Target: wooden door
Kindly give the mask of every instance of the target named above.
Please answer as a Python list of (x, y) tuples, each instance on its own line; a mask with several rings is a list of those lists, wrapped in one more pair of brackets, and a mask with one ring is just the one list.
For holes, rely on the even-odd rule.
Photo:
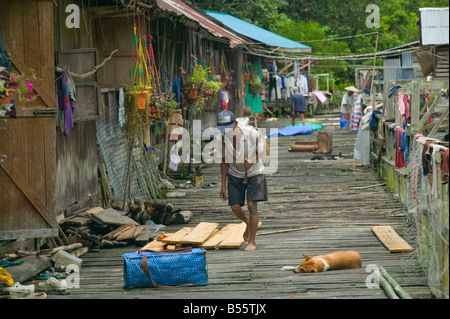
[(6, 156), (0, 164), (0, 240), (23, 238), (48, 237), (58, 235), (58, 229), (56, 218), (55, 193), (55, 138), (56, 114), (54, 56), (53, 0), (26, 0), (12, 1), (0, 0), (0, 17), (8, 50), (11, 56), (13, 71), (29, 75), (31, 68), (42, 81), (42, 85), (35, 85), (36, 93), (41, 96), (32, 102), (24, 103), (16, 101), (17, 119), (9, 118), (5, 121), (0, 121), (0, 153)]

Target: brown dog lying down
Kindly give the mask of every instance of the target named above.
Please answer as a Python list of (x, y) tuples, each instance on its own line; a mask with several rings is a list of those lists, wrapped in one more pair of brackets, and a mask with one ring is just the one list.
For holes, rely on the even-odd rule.
[(304, 253), (303, 255), (306, 259), (296, 268), (294, 270), (295, 273), (300, 273), (321, 272), (333, 270), (352, 269), (356, 268), (360, 268), (362, 264), (361, 256), (357, 252), (353, 251), (349, 251), (345, 252), (337, 252), (331, 253), (327, 255), (319, 255), (312, 258)]

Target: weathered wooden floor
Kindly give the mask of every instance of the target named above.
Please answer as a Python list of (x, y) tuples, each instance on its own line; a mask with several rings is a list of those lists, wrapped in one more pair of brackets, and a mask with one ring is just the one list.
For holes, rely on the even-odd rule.
[[(431, 298), (430, 289), (413, 253), (391, 253), (379, 242), (370, 229), (370, 225), (390, 225), (414, 247), (414, 239), (407, 228), (405, 220), (405, 208), (399, 200), (381, 186), (359, 189), (354, 188), (382, 183), (374, 172), (353, 162), (353, 148), (356, 134), (333, 125), (324, 127), (333, 131), (333, 154), (342, 153), (347, 159), (336, 161), (309, 161), (313, 152), (289, 153), (287, 148), (295, 141), (317, 139), (317, 134), (278, 138), (279, 167), (276, 173), (267, 177), (269, 191), (269, 201), (259, 205), (262, 225), (259, 231), (263, 232), (318, 225), (317, 229), (261, 236), (257, 236), (257, 251), (246, 252), (242, 249), (208, 250), (206, 255), (208, 264), (209, 285), (201, 287), (158, 289), (123, 289), (122, 253), (135, 251), (138, 247), (106, 249), (84, 255), (80, 278), (80, 288), (69, 290), (71, 295), (63, 296), (48, 295), (48, 298), (149, 298), (206, 299), (274, 298), (321, 299), (337, 298), (354, 299), (382, 299), (388, 297), (382, 289), (368, 289), (365, 281), (370, 272), (366, 272), (366, 267), (372, 264), (384, 267), (397, 282), (414, 298)], [(171, 200), (175, 207), (193, 211), (194, 216), (189, 225), (193, 226), (202, 221), (220, 222), (220, 228), (229, 223), (238, 221), (232, 214), (228, 206), (219, 199), (219, 187), (212, 189), (186, 189), (187, 195), (181, 198), (175, 198)], [(281, 271), (282, 266), (297, 266), (303, 259), (302, 252), (312, 256), (346, 250), (356, 250), (361, 254), (363, 261), (362, 269), (335, 271), (316, 274), (296, 274), (290, 271)], [(220, 183), (220, 171), (218, 165), (211, 165), (203, 170), (205, 183)], [(288, 118), (273, 122), (260, 122), (260, 127), (282, 127), (289, 124)], [(338, 123), (338, 120), (322, 117), (323, 123)], [(167, 226), (168, 233), (175, 231), (184, 226)]]

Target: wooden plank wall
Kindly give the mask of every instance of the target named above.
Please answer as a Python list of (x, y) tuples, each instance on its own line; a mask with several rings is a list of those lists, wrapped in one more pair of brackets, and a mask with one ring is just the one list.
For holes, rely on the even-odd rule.
[[(74, 116), (74, 126), (66, 137), (61, 131), (56, 133), (56, 203), (58, 215), (63, 214), (69, 215), (79, 207), (85, 206), (97, 198), (98, 188), (97, 145), (95, 117), (90, 115), (98, 113), (97, 97), (92, 90), (84, 90), (80, 89), (77, 93), (77, 100), (89, 104), (90, 100), (92, 105), (84, 105), (81, 116)], [(54, 18), (55, 38), (54, 48), (55, 52), (85, 49), (86, 52), (94, 48), (93, 26), (89, 9), (83, 1), (67, 0), (58, 1), (58, 6), (54, 6), (55, 14)], [(72, 3), (77, 4), (80, 9), (80, 28), (67, 28), (65, 22), (67, 15), (65, 11), (66, 6)], [(85, 60), (79, 62), (87, 65), (77, 65), (72, 68), (73, 72), (83, 73), (90, 70), (94, 63), (90, 58), (87, 64)], [(80, 81), (93, 81), (92, 77)], [(78, 61), (76, 59), (72, 59), (73, 64)]]
[(436, 47), (435, 68), (435, 77), (444, 78), (448, 78), (449, 76), (449, 45), (443, 45), (445, 46), (440, 46)]
[(0, 153), (7, 156), (0, 169), (0, 239), (11, 239), (23, 237), (29, 238), (54, 235), (57, 230), (46, 222), (41, 214), (46, 215), (51, 223), (56, 220), (55, 191), (55, 160), (55, 120), (55, 116), (33, 116), (33, 109), (56, 109), (55, 98), (53, 65), (54, 61), (53, 40), (53, 1), (38, 1), (34, 0), (12, 1), (0, 0), (0, 16), (7, 47), (13, 63), (13, 72), (18, 70), (25, 74), (29, 74), (31, 69), (35, 70), (36, 75), (43, 80), (38, 90), (42, 97), (27, 103), (16, 102), (18, 119), (9, 119), (1, 124), (6, 129), (0, 129)]

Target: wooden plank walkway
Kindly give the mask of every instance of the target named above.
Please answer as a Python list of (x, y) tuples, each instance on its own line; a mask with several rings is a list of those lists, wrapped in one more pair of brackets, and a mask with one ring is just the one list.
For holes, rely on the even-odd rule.
[[(356, 134), (333, 125), (325, 128), (333, 131), (333, 154), (342, 153), (346, 159), (335, 161), (310, 161), (313, 152), (288, 152), (289, 146), (296, 141), (317, 140), (317, 131), (310, 135), (278, 138), (279, 163), (277, 173), (267, 176), (269, 201), (259, 205), (261, 226), (258, 232), (266, 232), (300, 227), (319, 226), (315, 229), (268, 235), (257, 237), (257, 251), (245, 252), (243, 248), (207, 250), (209, 285), (201, 287), (158, 289), (123, 289), (122, 253), (136, 251), (139, 247), (129, 247), (108, 249), (84, 254), (80, 277), (80, 288), (70, 289), (70, 295), (64, 296), (49, 295), (49, 298), (136, 298), (221, 299), (251, 298), (314, 299), (342, 298), (357, 299), (384, 299), (388, 298), (382, 289), (368, 289), (365, 280), (371, 273), (366, 271), (366, 267), (372, 264), (384, 267), (397, 282), (414, 298), (432, 298), (425, 276), (418, 265), (414, 252), (406, 253), (390, 253), (374, 235), (370, 226), (377, 225), (389, 225), (414, 248), (414, 239), (407, 227), (405, 219), (406, 208), (399, 200), (381, 186), (359, 189), (354, 187), (374, 185), (382, 182), (373, 171), (353, 161), (353, 148)], [(217, 163), (203, 169), (205, 183), (217, 183), (217, 189), (186, 189), (186, 197), (171, 198), (174, 207), (192, 211), (194, 215), (190, 224), (166, 227), (167, 232), (173, 233), (184, 227), (193, 227), (201, 222), (217, 222), (222, 229), (226, 224), (239, 222), (219, 197), (220, 171)], [(296, 274), (291, 271), (281, 271), (282, 266), (296, 266), (303, 260), (302, 253), (312, 256), (346, 250), (356, 250), (361, 254), (363, 262), (362, 268), (314, 274)], [(281, 119), (274, 122), (261, 122), (260, 127), (282, 127), (289, 124), (290, 119)], [(332, 119), (322, 116), (322, 123), (339, 123), (336, 118)]]

